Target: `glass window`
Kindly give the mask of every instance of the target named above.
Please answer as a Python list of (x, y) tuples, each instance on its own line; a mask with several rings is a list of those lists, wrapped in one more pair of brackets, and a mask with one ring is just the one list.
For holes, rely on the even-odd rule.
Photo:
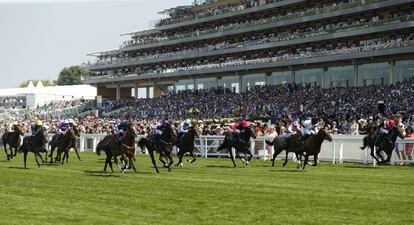
[(233, 90), (234, 92), (239, 93), (239, 76), (228, 76), (224, 77), (218, 78), (218, 83), (219, 87), (228, 88)]
[(325, 82), (324, 87), (327, 88), (338, 87), (342, 87), (353, 86), (354, 84), (354, 68), (353, 64), (348, 66), (330, 67), (325, 71)]
[(361, 86), (370, 85), (374, 85), (389, 84), (390, 80), (390, 70), (391, 68), (389, 63), (388, 62), (384, 62), (382, 63), (364, 64), (358, 66), (358, 85)]
[(194, 87), (194, 80), (192, 79), (189, 79), (185, 80), (180, 80), (176, 82), (176, 91), (180, 91), (189, 89), (193, 89)]
[(246, 75), (242, 76), (242, 90), (248, 90), (253, 87), (256, 86), (263, 85), (261, 86), (265, 85), (266, 78), (266, 74), (262, 73), (263, 74), (256, 74)]
[(395, 82), (400, 81), (406, 80), (407, 79), (414, 78), (414, 60), (405, 60), (403, 61), (397, 61), (395, 64), (395, 73), (394, 80)]
[(204, 78), (200, 79), (197, 79), (196, 81), (197, 89), (208, 89), (212, 88), (216, 86), (216, 78)]
[(281, 72), (273, 72), (269, 78), (269, 85), (276, 85), (286, 83), (292, 83), (294, 82), (292, 72), (290, 71), (285, 71)]
[(321, 85), (322, 74), (323, 72), (322, 68), (317, 68), (319, 69), (314, 69), (300, 70), (295, 72), (295, 82), (298, 84), (304, 84), (302, 85), (309, 84), (319, 86)]

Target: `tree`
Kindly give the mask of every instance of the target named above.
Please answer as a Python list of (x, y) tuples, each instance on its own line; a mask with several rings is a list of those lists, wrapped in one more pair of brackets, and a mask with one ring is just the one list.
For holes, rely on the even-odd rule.
[(81, 84), (83, 83), (82, 79), (87, 73), (86, 69), (80, 66), (72, 66), (70, 67), (65, 67), (59, 74), (58, 78), (56, 82), (57, 85), (76, 85)]
[(34, 79), (36, 80), (28, 80), (23, 82), (18, 85), (19, 88), (24, 88), (28, 87), (29, 83), (31, 82), (36, 86), (38, 83), (40, 81), (42, 82), (43, 86), (47, 87), (48, 86), (53, 86), (57, 85), (53, 82), (55, 81), (50, 80), (38, 80)]

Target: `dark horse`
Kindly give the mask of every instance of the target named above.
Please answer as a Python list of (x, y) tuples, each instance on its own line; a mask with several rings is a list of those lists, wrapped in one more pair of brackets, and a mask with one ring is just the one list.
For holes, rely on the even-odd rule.
[(328, 140), (330, 142), (332, 141), (332, 137), (326, 130), (326, 128), (322, 128), (324, 129), (320, 129), (318, 133), (309, 137), (308, 138), (304, 140), (303, 148), (304, 156), (305, 160), (303, 164), (303, 169), (304, 171), (305, 167), (309, 160), (309, 156), (313, 155), (314, 159), (314, 164), (311, 166), (317, 166), (318, 161), (318, 157), (321, 149), (321, 146), (324, 140)]
[(38, 166), (40, 168), (39, 157), (43, 164), (44, 162), (43, 158), (40, 153), (41, 152), (46, 150), (46, 146), (48, 139), (48, 134), (46, 128), (42, 127), (41, 127), (37, 133), (35, 135), (29, 136), (24, 137), (22, 146), (19, 148), (19, 152), (23, 152), (24, 154), (24, 167), (27, 168), (26, 164), (27, 160), (27, 156), (28, 152), (33, 152)]
[[(5, 152), (8, 160), (12, 159), (16, 154), (21, 142), (20, 137), (21, 136), (25, 135), (24, 134), (21, 127), (18, 125), (16, 125), (14, 131), (12, 132), (5, 132), (2, 137), (2, 140)], [(10, 155), (8, 154), (7, 149), (7, 145), (9, 145), (10, 151)], [(13, 152), (13, 148), (15, 149), (14, 154)]]
[[(141, 138), (138, 142), (138, 146), (141, 148), (146, 147), (150, 155), (153, 165), (157, 173), (160, 173), (158, 167), (156, 166), (156, 162), (154, 156), (154, 152), (158, 152), (160, 156), (159, 155), (159, 160), (163, 163), (164, 167), (168, 169), (169, 172), (171, 172), (171, 165), (173, 165), (172, 150), (173, 152), (173, 143), (175, 139), (175, 135), (171, 127), (172, 126), (167, 126), (162, 135), (158, 138), (156, 138), (156, 134), (152, 134), (145, 138)], [(166, 161), (163, 160), (166, 159)]]
[[(134, 164), (135, 146), (136, 132), (132, 124), (128, 124), (127, 129), (124, 135), (120, 139), (118, 134), (110, 134), (105, 136), (104, 139), (99, 142), (96, 149), (96, 152), (99, 156), (101, 151), (104, 151), (106, 155), (106, 159), (103, 171), (106, 171), (108, 164), (112, 172), (114, 172), (112, 164), (112, 157), (115, 163), (123, 174), (127, 168), (127, 164), (131, 169), (131, 166), (135, 172), (136, 168)], [(121, 156), (121, 160), (126, 163), (125, 164), (124, 168), (121, 168), (118, 163), (117, 156)]]
[[(69, 152), (73, 147), (78, 156), (78, 159), (80, 159), (79, 155), (77, 151), (76, 144), (77, 137), (79, 136), (79, 130), (75, 127), (73, 127), (68, 129), (64, 135), (59, 138), (59, 141), (57, 149), (57, 155), (56, 160), (61, 160), (62, 165), (64, 164), (65, 158), (68, 164)], [(63, 152), (63, 158), (60, 157)], [(51, 158), (53, 157), (51, 152)]]
[[(67, 132), (63, 135), (61, 134), (57, 134), (53, 135), (53, 136), (49, 144), (50, 144), (51, 150), (49, 157), (50, 157), (50, 163), (54, 162), (53, 161), (53, 153), (57, 147), (57, 154), (55, 160), (56, 161), (58, 161), (62, 159), (60, 157), (62, 152), (68, 151), (73, 148), (80, 162), (81, 160), (77, 147), (77, 139), (80, 135), (79, 128), (78, 130), (77, 126), (72, 126), (74, 127), (68, 128)], [(66, 160), (68, 160), (68, 156), (67, 154)], [(64, 156), (65, 157), (66, 153)], [(62, 163), (63, 165), (63, 160)]]
[[(224, 142), (218, 147), (217, 151), (220, 151), (224, 149), (227, 149), (230, 155), (230, 157), (233, 163), (234, 167), (236, 167), (235, 158), (233, 155), (232, 148), (236, 149), (235, 150), (236, 158), (240, 158), (247, 166), (249, 164), (251, 159), (253, 156), (250, 150), (250, 138), (256, 139), (256, 135), (250, 128), (246, 128), (245, 130), (239, 133), (231, 132), (225, 134)], [(244, 153), (244, 158), (240, 157), (240, 153)], [(249, 155), (249, 157), (246, 156)]]
[(380, 162), (379, 161), (375, 154), (375, 144), (377, 140), (378, 134), (378, 129), (376, 128), (374, 129), (370, 129), (367, 136), (363, 138), (363, 146), (359, 148), (362, 150), (363, 150), (367, 147), (369, 147), (371, 151), (370, 154), (376, 161), (376, 162)]
[(295, 153), (297, 159), (300, 160), (303, 152), (303, 148), (299, 143), (299, 141), (302, 136), (301, 132), (297, 130), (297, 133), (291, 135), (287, 138), (286, 143), (285, 145), (281, 143), (280, 137), (275, 137), (273, 141), (272, 142), (268, 141), (266, 141), (266, 143), (274, 148), (274, 152), (272, 160), (272, 166), (276, 165), (275, 164), (276, 157), (284, 150), (286, 151), (285, 162), (284, 160), (283, 166), (286, 166), (288, 161), (288, 153), (291, 152)]
[(176, 145), (179, 149), (178, 155), (179, 159), (179, 162), (175, 165), (178, 166), (183, 166), (182, 157), (183, 159), (184, 154), (189, 153), (191, 154), (192, 160), (188, 160), (189, 163), (192, 163), (196, 161), (195, 150), (196, 150), (194, 142), (195, 138), (200, 136), (194, 127), (191, 127), (188, 131), (188, 132), (182, 135), (179, 140), (178, 139)]
[[(376, 142), (376, 155), (381, 158), (381, 162), (378, 163), (388, 163), (390, 162), (393, 150), (394, 150), (397, 137), (399, 137), (404, 140), (404, 136), (399, 129), (395, 126), (389, 131), (389, 133), (382, 136), (383, 137), (378, 137), (377, 141)], [(382, 151), (387, 155), (387, 159), (383, 159), (385, 158), (379, 153)]]

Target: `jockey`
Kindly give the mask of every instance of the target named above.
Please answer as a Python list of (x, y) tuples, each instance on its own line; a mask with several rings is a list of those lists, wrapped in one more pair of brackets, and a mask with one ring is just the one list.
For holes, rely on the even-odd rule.
[(163, 133), (166, 127), (168, 127), (170, 124), (168, 120), (164, 119), (159, 122), (159, 123), (155, 125), (151, 125), (151, 128), (154, 129), (155, 133), (156, 133), (156, 137), (154, 138), (159, 138)]
[(244, 120), (241, 120), (241, 121), (234, 123), (230, 128), (231, 131), (238, 133), (243, 132), (247, 127), (248, 129), (248, 122)]
[(180, 139), (183, 135), (184, 134), (188, 132), (192, 126), (192, 121), (191, 119), (187, 119), (181, 123), (177, 128), (177, 132), (178, 134), (177, 138)]
[(14, 132), (17, 126), (19, 126), (18, 122), (16, 121), (14, 121), (10, 123), (9, 122), (8, 129), (7, 131), (11, 133), (12, 132)]
[(310, 117), (306, 118), (302, 123), (302, 126), (301, 131), (304, 136), (304, 138), (303, 139), (316, 133), (314, 129), (314, 124), (313, 126), (312, 119)]
[(292, 135), (296, 134), (300, 129), (300, 126), (298, 121), (293, 121), (289, 126), (287, 132), (280, 136), (281, 145), (285, 147), (283, 148), (286, 148), (288, 138)]
[(39, 131), (42, 126), (43, 126), (43, 122), (41, 120), (37, 119), (36, 121), (32, 123), (31, 127), (32, 133), (32, 135), (36, 135)]
[(390, 116), (381, 124), (380, 125), (379, 134), (382, 135), (388, 134), (389, 132), (396, 124), (394, 119), (392, 119), (392, 116)]
[(62, 119), (58, 125), (58, 132), (59, 134), (64, 135), (68, 129), (69, 127), (69, 120), (67, 119), (63, 120)]

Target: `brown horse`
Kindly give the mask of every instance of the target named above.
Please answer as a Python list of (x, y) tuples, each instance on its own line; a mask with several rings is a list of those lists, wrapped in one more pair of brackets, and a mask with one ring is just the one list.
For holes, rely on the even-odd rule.
[[(240, 158), (245, 165), (249, 165), (250, 161), (251, 160), (253, 156), (250, 150), (250, 138), (256, 139), (256, 134), (250, 128), (246, 128), (243, 132), (237, 133), (231, 132), (233, 133), (226, 133), (224, 141), (218, 148), (217, 151), (220, 151), (224, 149), (227, 149), (229, 153), (234, 167), (236, 167), (235, 158)], [(234, 158), (233, 154), (232, 149), (234, 147), (236, 156)], [(241, 153), (245, 154), (244, 155), (243, 159), (240, 155), (240, 152)], [(249, 155), (248, 157), (246, 156)]]
[[(79, 131), (76, 126), (69, 128), (68, 129), (64, 135), (59, 138), (59, 140), (57, 148), (57, 159), (61, 159), (62, 166), (64, 164), (65, 158), (67, 163), (68, 163), (69, 153), (70, 149), (74, 148), (79, 160), (80, 160), (79, 154), (77, 150), (76, 144), (77, 138), (79, 135)], [(52, 151), (50, 156), (52, 162), (52, 157), (53, 151)], [(63, 158), (60, 157), (63, 152)]]
[[(392, 153), (395, 147), (395, 144), (398, 137), (399, 137), (404, 140), (404, 136), (402, 133), (398, 128), (399, 127), (394, 126), (389, 132), (389, 133), (377, 138), (376, 144), (377, 148), (376, 151), (376, 155), (380, 157), (382, 161), (378, 163), (389, 163), (391, 159)], [(382, 150), (387, 156), (385, 160), (384, 157), (379, 153), (381, 153)]]
[(26, 165), (28, 152), (33, 152), (35, 159), (37, 163), (38, 167), (40, 167), (40, 164), (38, 158), (40, 158), (43, 164), (45, 162), (42, 157), (40, 153), (41, 152), (45, 149), (46, 149), (46, 145), (48, 140), (48, 136), (47, 129), (43, 127), (34, 135), (25, 137), (24, 137), (22, 146), (19, 148), (19, 152), (23, 152), (24, 154), (24, 168), (28, 168), (27, 167)]
[(309, 137), (306, 139), (304, 141), (303, 147), (305, 160), (302, 169), (304, 170), (309, 160), (309, 156), (313, 155), (314, 159), (314, 164), (311, 166), (317, 166), (318, 160), (318, 156), (320, 152), (321, 148), (321, 146), (324, 140), (328, 140), (330, 142), (332, 141), (332, 137), (326, 130), (326, 128), (322, 128), (324, 129), (320, 129), (318, 133)]
[[(13, 132), (5, 132), (2, 136), (2, 140), (4, 148), (5, 154), (6, 152), (7, 160), (13, 159), (12, 158), (16, 155), (21, 143), (20, 135), (21, 136), (23, 136), (24, 135), (22, 127), (19, 125), (15, 126), (15, 127)], [(7, 149), (7, 145), (9, 145), (10, 153), (10, 155), (8, 154)], [(13, 149), (15, 150), (13, 154)]]
[[(149, 135), (147, 138), (142, 138), (138, 141), (138, 145), (141, 149), (145, 147), (148, 151), (150, 155), (153, 165), (157, 173), (160, 173), (155, 160), (154, 156), (154, 152), (159, 152), (159, 159), (163, 164), (164, 167), (168, 169), (168, 172), (171, 172), (171, 165), (173, 165), (172, 150), (173, 152), (173, 143), (175, 139), (175, 135), (171, 127), (167, 126), (163, 133), (159, 138), (155, 137), (156, 134)], [(163, 160), (166, 159), (166, 161)]]
[[(106, 171), (108, 164), (112, 172), (114, 172), (112, 165), (112, 157), (115, 163), (123, 174), (127, 168), (133, 168), (134, 171), (136, 171), (136, 168), (134, 164), (135, 146), (136, 132), (132, 124), (127, 124), (127, 130), (123, 137), (119, 138), (119, 134), (110, 134), (105, 136), (104, 139), (99, 142), (96, 149), (96, 152), (99, 156), (101, 151), (104, 151), (106, 155), (106, 159), (103, 171)], [(121, 156), (121, 160), (126, 163), (125, 164), (124, 168), (121, 168), (118, 163), (117, 156)]]
[(61, 149), (67, 149), (69, 150), (73, 148), (74, 149), (79, 161), (81, 161), (81, 160), (77, 147), (77, 137), (81, 136), (77, 126), (72, 126), (74, 127), (68, 128), (68, 131), (64, 134), (57, 134), (53, 135), (51, 141), (49, 142), (51, 149), (50, 156), (49, 154), (51, 164), (53, 161), (53, 153), (57, 147), (57, 154), (55, 158), (55, 161), (60, 161), (61, 159), (60, 157), (63, 150)]
[(176, 145), (179, 149), (179, 152), (177, 153), (179, 160), (179, 162), (175, 165), (178, 166), (183, 166), (182, 157), (183, 159), (184, 154), (189, 153), (191, 154), (192, 159), (187, 162), (192, 163), (196, 161), (195, 152), (196, 149), (194, 143), (195, 137), (199, 137), (199, 135), (197, 131), (194, 127), (191, 127), (188, 131), (187, 133), (183, 134), (179, 140), (178, 139)]
[(288, 161), (288, 153), (291, 152), (295, 153), (297, 159), (300, 161), (303, 153), (303, 149), (302, 145), (299, 144), (299, 141), (302, 136), (301, 132), (297, 131), (296, 133), (289, 136), (286, 141), (286, 144), (281, 143), (281, 137), (275, 137), (273, 141), (272, 142), (268, 141), (266, 141), (266, 143), (274, 148), (274, 152), (272, 160), (272, 166), (276, 165), (275, 164), (276, 157), (284, 150), (286, 151), (285, 162), (284, 160), (283, 166), (286, 166)]

